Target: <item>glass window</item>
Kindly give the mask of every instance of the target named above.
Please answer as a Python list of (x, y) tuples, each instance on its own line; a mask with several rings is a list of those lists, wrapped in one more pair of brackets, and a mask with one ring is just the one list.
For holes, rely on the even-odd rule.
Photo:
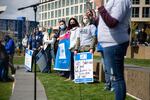
[(132, 4), (140, 4), (140, 0), (132, 0)]
[(50, 21), (48, 21), (48, 26), (50, 26)]
[(71, 7), (71, 15), (74, 14), (74, 7)]
[(78, 2), (78, 0), (75, 0), (75, 4), (79, 3)]
[(82, 4), (81, 6), (80, 4), (80, 13), (82, 13), (83, 9), (82, 11), (83, 8)]
[(54, 23), (53, 22), (55, 21), (51, 20), (51, 26), (54, 26)]
[(44, 5), (42, 5), (42, 11), (44, 11)]
[(70, 15), (69, 14), (69, 8), (66, 8), (66, 16)]
[(83, 3), (83, 0), (80, 0), (80, 3)]
[(51, 18), (54, 18), (54, 11), (51, 11)]
[(57, 0), (55, 3), (55, 8), (59, 7), (57, 5)]
[(89, 0), (84, 0), (84, 2), (87, 2)]
[(48, 5), (48, 10), (50, 10), (50, 2)]
[(55, 17), (58, 17), (57, 10), (55, 12)]
[(51, 10), (54, 9), (54, 3), (55, 2), (51, 3)]
[(48, 12), (48, 19), (50, 19), (50, 12)]
[(143, 12), (142, 17), (149, 18), (150, 18), (150, 7), (143, 7)]
[(75, 4), (74, 3), (74, 0), (69, 0), (71, 1), (71, 5)]
[(54, 21), (54, 26), (56, 26), (56, 18)]
[(65, 12), (63, 8), (62, 10), (62, 16), (66, 15), (65, 14)]
[(44, 13), (42, 13), (42, 20), (44, 20)]
[(61, 10), (62, 9), (58, 10), (58, 17), (61, 17)]
[(133, 7), (132, 10), (132, 17), (139, 17), (139, 7)]
[(85, 3), (84, 6), (84, 12), (86, 12), (87, 8)]
[(45, 19), (47, 19), (47, 13), (45, 13)]
[(145, 4), (150, 4), (150, 0), (145, 0)]
[(62, 3), (62, 7), (66, 6), (65, 5), (65, 1), (67, 0), (63, 0)]
[(47, 4), (45, 4), (45, 11), (47, 11)]
[(66, 6), (69, 6), (70, 0), (66, 0)]
[(57, 7), (61, 7), (61, 0), (59, 0), (58, 3), (59, 6)]
[(75, 14), (78, 14), (78, 6), (75, 6)]

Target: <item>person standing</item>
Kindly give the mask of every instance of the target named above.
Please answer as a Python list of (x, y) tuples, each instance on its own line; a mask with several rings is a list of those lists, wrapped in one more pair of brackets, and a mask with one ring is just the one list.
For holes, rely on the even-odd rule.
[(12, 75), (15, 74), (16, 68), (14, 66), (13, 61), (15, 50), (15, 44), (13, 39), (8, 35), (7, 34), (4, 38), (5, 42), (5, 48), (6, 52), (9, 57), (9, 67), (10, 65)]
[(24, 54), (25, 56), (25, 51), (28, 46), (28, 36), (26, 34), (25, 36), (22, 40), (22, 44), (24, 49)]
[(129, 45), (129, 31), (128, 31), (130, 27), (131, 8), (131, 0), (108, 0), (108, 1), (104, 6), (103, 4), (103, 0), (93, 0), (93, 1), (96, 5), (98, 9), (99, 15), (98, 34), (98, 41), (100, 42), (104, 49), (104, 58), (105, 66), (107, 70), (107, 74), (108, 74), (111, 76), (112, 86), (114, 89), (115, 95), (115, 99), (118, 100), (125, 100), (126, 94), (126, 87), (124, 77), (124, 57), (126, 53), (128, 45)]
[(74, 78), (74, 51), (77, 39), (78, 34), (77, 36), (78, 32), (79, 34), (79, 25), (78, 21), (74, 18), (70, 18), (68, 22), (68, 30), (70, 33), (70, 44), (69, 49), (71, 52), (71, 67), (69, 73), (69, 78), (65, 81), (69, 80), (73, 80)]

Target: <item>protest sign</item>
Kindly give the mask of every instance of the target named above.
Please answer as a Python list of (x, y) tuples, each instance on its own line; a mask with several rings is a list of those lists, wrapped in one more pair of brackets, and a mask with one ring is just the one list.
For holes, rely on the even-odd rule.
[(26, 49), (25, 52), (25, 68), (30, 71), (31, 71), (32, 59), (33, 51), (28, 49)]
[(74, 82), (77, 83), (84, 83), (93, 82), (93, 54), (89, 52), (84, 52), (82, 53), (77, 53), (74, 57), (74, 73), (75, 77)]
[(71, 63), (70, 58), (71, 60), (71, 53), (69, 49), (68, 49), (70, 44), (70, 40), (67, 38), (69, 38), (68, 34), (64, 34), (66, 35), (61, 36), (59, 42), (58, 50), (57, 51), (55, 63), (54, 70), (66, 71), (70, 71), (70, 67)]
[(47, 61), (46, 56), (43, 49), (41, 50), (40, 50), (36, 56), (36, 63), (38, 66), (41, 72), (44, 72), (42, 71), (46, 68), (47, 64)]

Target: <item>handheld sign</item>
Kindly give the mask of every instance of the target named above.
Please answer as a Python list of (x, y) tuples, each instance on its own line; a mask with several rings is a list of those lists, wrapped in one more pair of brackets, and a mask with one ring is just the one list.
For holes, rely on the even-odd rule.
[(82, 53), (77, 53), (74, 57), (74, 67), (75, 81), (73, 82), (78, 83), (84, 83), (93, 82), (93, 54), (89, 52), (84, 52)]

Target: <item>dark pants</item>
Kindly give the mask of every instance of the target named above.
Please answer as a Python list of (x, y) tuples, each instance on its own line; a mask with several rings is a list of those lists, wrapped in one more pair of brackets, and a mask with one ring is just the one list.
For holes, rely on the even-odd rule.
[(9, 57), (9, 66), (11, 69), (11, 73), (14, 74), (15, 74), (16, 69), (15, 68), (13, 62), (14, 54), (10, 54)]
[(38, 50), (34, 50), (33, 53), (32, 58), (31, 71), (32, 73), (33, 69), (33, 65), (37, 64), (36, 63), (36, 56), (38, 52)]

